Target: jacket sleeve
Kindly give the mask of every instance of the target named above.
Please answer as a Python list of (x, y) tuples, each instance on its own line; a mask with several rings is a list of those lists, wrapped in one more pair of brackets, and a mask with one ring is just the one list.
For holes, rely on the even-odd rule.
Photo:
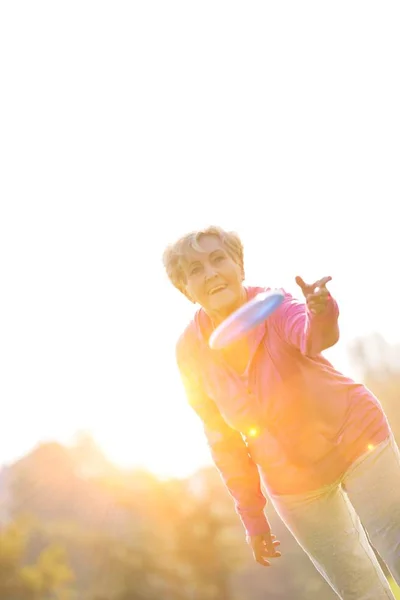
[(280, 335), (286, 342), (300, 350), (302, 354), (310, 357), (315, 356), (335, 344), (339, 338), (339, 328), (338, 323), (339, 311), (337, 303), (330, 295), (325, 311), (319, 314), (314, 314), (308, 310), (306, 304), (293, 298), (290, 294), (286, 293), (284, 301), (276, 314), (276, 326)]
[(247, 447), (240, 433), (229, 427), (223, 419), (214, 401), (207, 396), (202, 388), (201, 379), (190, 356), (185, 357), (185, 350), (178, 341), (177, 352), (177, 361), (181, 377), (189, 404), (202, 421), (213, 461), (225, 485), (234, 501), (236, 511), (239, 516), (248, 535), (255, 535), (270, 531), (270, 527), (264, 512), (266, 499), (261, 490), (260, 478), (257, 467), (249, 455)]

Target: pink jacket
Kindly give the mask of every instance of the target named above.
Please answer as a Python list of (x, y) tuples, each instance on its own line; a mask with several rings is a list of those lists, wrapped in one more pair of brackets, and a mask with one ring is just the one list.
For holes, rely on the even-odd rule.
[[(179, 340), (177, 346), (177, 361), (189, 403), (202, 420), (213, 459), (235, 503), (236, 509), (249, 535), (265, 532), (269, 526), (263, 511), (267, 500), (261, 490), (261, 478), (266, 487), (276, 494), (294, 494), (316, 489), (341, 477), (354, 460), (389, 435), (389, 427), (380, 403), (368, 389), (337, 371), (320, 353), (338, 340), (338, 305), (331, 297), (327, 309), (322, 315), (312, 315), (304, 304), (285, 292), (285, 299), (279, 308), (250, 334), (251, 360), (246, 378), (239, 375), (225, 363), (221, 352), (209, 348), (208, 339), (212, 331), (211, 321), (204, 310), (200, 309)], [(269, 288), (251, 287), (247, 289), (248, 299)]]

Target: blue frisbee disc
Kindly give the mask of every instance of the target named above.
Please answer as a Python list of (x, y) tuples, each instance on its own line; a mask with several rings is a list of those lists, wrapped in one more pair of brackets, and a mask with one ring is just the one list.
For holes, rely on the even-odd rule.
[(279, 290), (271, 290), (273, 291), (262, 292), (258, 294), (252, 299), (238, 309), (223, 321), (212, 333), (209, 340), (209, 346), (213, 349), (220, 349), (238, 340), (270, 316), (280, 305), (284, 298), (284, 293)]

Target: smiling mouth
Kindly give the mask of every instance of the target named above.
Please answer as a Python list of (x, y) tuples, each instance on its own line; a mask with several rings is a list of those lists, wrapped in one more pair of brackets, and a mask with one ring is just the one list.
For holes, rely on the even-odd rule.
[(225, 285), (218, 285), (220, 286), (216, 286), (209, 291), (208, 294), (209, 295), (214, 295), (220, 292), (225, 290), (227, 286)]

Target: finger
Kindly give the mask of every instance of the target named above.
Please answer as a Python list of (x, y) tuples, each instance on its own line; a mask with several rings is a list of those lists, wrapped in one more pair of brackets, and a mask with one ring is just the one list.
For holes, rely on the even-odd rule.
[(268, 541), (266, 539), (265, 544), (265, 549), (270, 557), (271, 556), (274, 554), (274, 549), (273, 542), (270, 538)]
[(306, 301), (308, 306), (314, 305), (315, 306), (325, 306), (328, 304), (329, 296), (327, 295), (321, 295), (317, 294), (319, 295), (311, 295), (307, 296)]
[(267, 559), (260, 557), (254, 556), (256, 562), (265, 567), (270, 567), (271, 565), (271, 564)]
[(328, 289), (323, 287), (320, 288), (318, 287), (314, 289), (312, 293), (307, 294), (307, 299), (317, 299), (323, 297), (325, 298), (330, 295), (330, 293)]
[(306, 283), (304, 281), (300, 276), (296, 276), (295, 280), (297, 284), (302, 290), (303, 291), (308, 287)]
[(330, 276), (326, 276), (321, 279), (318, 280), (313, 284), (313, 288), (324, 288), (328, 282), (332, 280), (332, 277)]
[(330, 296), (329, 292), (325, 288), (319, 292), (313, 293), (314, 294), (309, 294), (306, 296), (306, 300), (309, 304), (309, 302), (317, 303), (322, 303), (326, 304)]
[(266, 567), (270, 566), (270, 563), (267, 556), (265, 552), (265, 549), (262, 543), (256, 545), (253, 550), (253, 554), (255, 561), (261, 565)]
[(326, 306), (328, 303), (329, 299), (329, 295), (327, 294), (314, 294), (316, 295), (311, 295), (307, 296), (306, 301), (307, 305), (310, 306), (312, 305), (317, 306)]
[(268, 551), (265, 547), (264, 550), (259, 553), (257, 553), (257, 557), (261, 559), (266, 560), (277, 558), (281, 556), (281, 552), (275, 548), (271, 551)]
[(281, 556), (281, 552), (276, 548), (281, 544), (278, 541), (278, 544), (273, 546), (273, 547), (272, 551), (269, 551), (267, 555), (270, 558), (280, 557)]
[(274, 534), (266, 533), (252, 540), (248, 540), (252, 542), (253, 555), (254, 559), (260, 564), (264, 566), (270, 566), (269, 558), (279, 558), (282, 554), (276, 549), (280, 545), (280, 541), (276, 539), (276, 537)]
[(264, 548), (268, 554), (266, 554), (270, 557), (272, 557), (277, 556), (277, 552), (276, 547), (280, 545), (280, 542), (277, 540), (275, 535), (271, 535), (264, 538), (263, 543), (264, 541)]
[(262, 563), (266, 564), (267, 562), (268, 566), (269, 566), (271, 558), (276, 558), (275, 553), (276, 555), (275, 550), (273, 554), (269, 553), (265, 547), (263, 549), (258, 552), (255, 553), (255, 557), (256, 561)]

